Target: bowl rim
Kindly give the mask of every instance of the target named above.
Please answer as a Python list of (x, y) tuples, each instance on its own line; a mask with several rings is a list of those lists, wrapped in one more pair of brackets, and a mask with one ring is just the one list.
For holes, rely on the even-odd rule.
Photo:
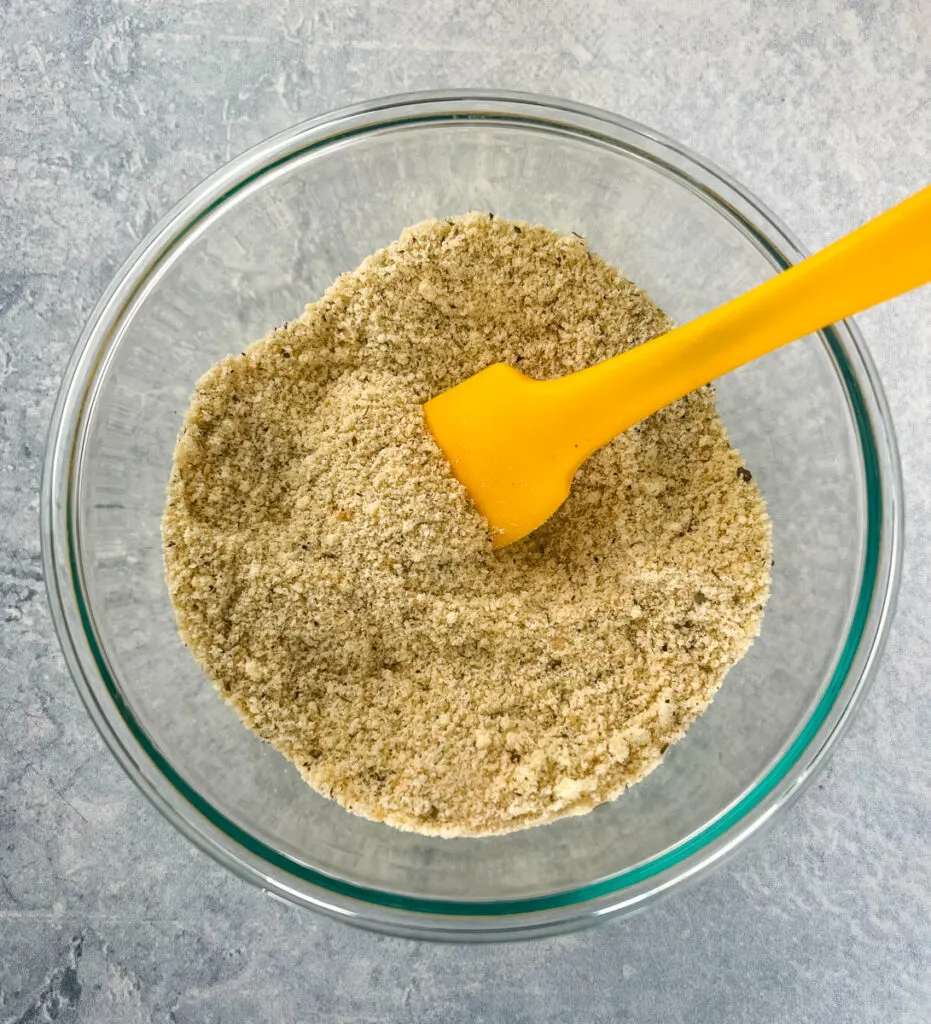
[(667, 137), (627, 118), (573, 102), (521, 93), (472, 90), (426, 92), (391, 96), (346, 107), (300, 123), (269, 138), (220, 168), (182, 198), (129, 256), (94, 309), (65, 371), (49, 427), (40, 498), (43, 564), (54, 626), (77, 689), (104, 741), (138, 788), (182, 833), (224, 866), (273, 895), (378, 930), (415, 937), (466, 940), (513, 938), (568, 930), (610, 915), (637, 910), (669, 890), (699, 877), (734, 851), (790, 804), (813, 778), (851, 720), (873, 674), (892, 619), (901, 570), (904, 490), (891, 414), (871, 358), (855, 325), (847, 320), (819, 332), (843, 385), (858, 436), (866, 496), (866, 530), (858, 595), (845, 641), (830, 679), (812, 713), (764, 776), (707, 824), (652, 859), (587, 885), (546, 895), (494, 901), (422, 898), (367, 887), (311, 869), (264, 844), (216, 809), (181, 776), (150, 741), (125, 700), (96, 639), (89, 603), (84, 599), (74, 503), (87, 415), (121, 321), (173, 250), (231, 198), (307, 151), (386, 129), (458, 122), (500, 123), (571, 135), (619, 148), (651, 164), (697, 194), (738, 227), (779, 271), (807, 255), (792, 235), (767, 208), (720, 169)]

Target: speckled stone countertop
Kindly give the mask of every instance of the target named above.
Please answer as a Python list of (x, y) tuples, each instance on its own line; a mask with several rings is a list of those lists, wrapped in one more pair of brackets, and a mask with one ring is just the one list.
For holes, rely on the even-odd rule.
[(139, 795), (105, 749), (69, 681), (49, 620), (40, 565), (37, 495), (44, 436), (60, 373), (93, 304), (124, 257), (161, 214), (199, 179), (262, 137), (336, 105), (393, 92), (449, 86), (511, 88), (563, 96), (627, 114), (675, 137), (727, 169), (772, 207), (814, 249), (927, 182), (931, 174), (931, 20), (925, 0), (832, 0), (787, 4), (726, 0), (591, 0), (587, 2), (336, 0), (315, 3), (296, 0), (1, 0), (0, 5), (0, 903), (0, 1022), (353, 1022), (793, 1022), (925, 1022), (931, 1005), (928, 739), (931, 734), (931, 485), (926, 440), (931, 421), (931, 290), (858, 318), (888, 392), (900, 436), (908, 500), (905, 572), (898, 615), (884, 661), (858, 718), (819, 782), (768, 833), (701, 883), (645, 914), (565, 938), (490, 948), (435, 946), (373, 936), (272, 901), (194, 851)]

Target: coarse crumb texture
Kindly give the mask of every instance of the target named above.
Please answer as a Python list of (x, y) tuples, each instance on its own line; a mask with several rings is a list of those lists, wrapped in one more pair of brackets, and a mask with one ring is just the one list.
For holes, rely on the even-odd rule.
[(404, 829), (444, 836), (497, 834), (587, 811), (644, 777), (703, 709), (757, 633), (769, 587), (770, 525), (758, 488), (728, 440), (709, 387), (695, 392), (620, 436), (585, 463), (564, 506), (548, 523), (520, 543), (493, 552), (486, 527), (423, 425), (422, 402), (494, 361), (504, 360), (541, 379), (577, 370), (667, 330), (671, 323), (646, 295), (588, 249), (583, 239), (481, 213), (418, 224), (335, 282), (323, 298), (238, 356), (225, 359), (199, 381), (177, 445), (163, 525), (167, 577), (183, 640), (245, 723), (295, 763), (311, 786), (354, 812)]

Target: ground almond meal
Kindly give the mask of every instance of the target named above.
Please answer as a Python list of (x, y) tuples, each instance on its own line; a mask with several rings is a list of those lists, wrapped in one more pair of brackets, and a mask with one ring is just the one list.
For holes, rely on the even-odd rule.
[(421, 403), (490, 363), (504, 360), (541, 379), (577, 370), (667, 330), (671, 323), (646, 295), (589, 250), (583, 238), (478, 214), (418, 224), (334, 284), (322, 299), (238, 356), (225, 359), (199, 381), (177, 446), (163, 525), (166, 572), (183, 640), (244, 722), (296, 764), (310, 785), (357, 814), (421, 833), (452, 836), (504, 833), (587, 811), (646, 776), (702, 710), (757, 634), (769, 587), (770, 525), (759, 491), (727, 437), (709, 387), (693, 393), (620, 436), (585, 463), (563, 508), (530, 538), (493, 552), (486, 527), (423, 425)]

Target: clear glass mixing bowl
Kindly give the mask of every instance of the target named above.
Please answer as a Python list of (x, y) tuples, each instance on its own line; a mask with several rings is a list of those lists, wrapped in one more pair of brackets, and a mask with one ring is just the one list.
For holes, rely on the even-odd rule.
[(182, 201), (129, 259), (95, 310), (65, 376), (51, 428), (42, 498), (45, 569), (56, 627), (80, 693), (108, 745), (142, 791), (182, 832), (224, 865), (274, 894), (380, 930), (425, 937), (485, 940), (565, 930), (602, 916), (635, 909), (720, 861), (784, 807), (823, 762), (863, 692), (888, 626), (897, 582), (901, 542), (902, 492), (891, 419), (872, 365), (854, 325), (843, 322), (731, 374), (717, 384), (722, 416), (760, 484), (774, 521), (774, 585), (761, 637), (731, 674), (715, 702), (653, 774), (615, 802), (585, 816), (499, 838), (447, 840), (410, 835), (353, 816), (309, 789), (285, 760), (241, 726), (180, 643), (162, 572), (159, 525), (176, 434), (195, 381), (212, 363), (295, 315), (341, 273), (421, 219), (479, 209), (579, 233), (683, 322), (800, 260), (801, 249), (768, 211), (720, 171), (645, 127), (586, 107), (525, 96), (463, 93), (408, 96), (353, 107), (300, 125), (261, 144), (211, 177)]

